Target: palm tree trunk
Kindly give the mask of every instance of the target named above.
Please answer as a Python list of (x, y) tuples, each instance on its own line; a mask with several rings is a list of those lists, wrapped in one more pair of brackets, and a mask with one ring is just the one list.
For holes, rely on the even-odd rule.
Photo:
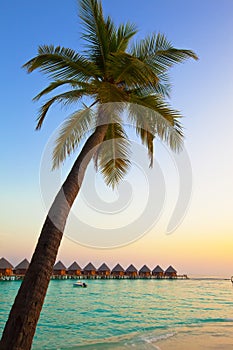
[(58, 250), (62, 237), (69, 212), (74, 201), (79, 192), (85, 173), (87, 167), (89, 163), (96, 151), (97, 147), (103, 140), (107, 130), (107, 124), (98, 126), (95, 131), (88, 139), (62, 187), (58, 193), (53, 203), (46, 219), (28, 270), (19, 290), (13, 305), (0, 342), (0, 350), (30, 350), (33, 338), (44, 300), (52, 273)]

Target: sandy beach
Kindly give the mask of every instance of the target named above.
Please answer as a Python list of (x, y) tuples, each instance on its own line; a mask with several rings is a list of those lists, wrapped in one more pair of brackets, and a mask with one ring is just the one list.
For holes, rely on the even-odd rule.
[(173, 336), (155, 343), (155, 347), (159, 350), (221, 350), (229, 350), (233, 349), (233, 333), (231, 327), (225, 325), (217, 328), (213, 326), (208, 326), (197, 328), (191, 328), (191, 331), (183, 330)]

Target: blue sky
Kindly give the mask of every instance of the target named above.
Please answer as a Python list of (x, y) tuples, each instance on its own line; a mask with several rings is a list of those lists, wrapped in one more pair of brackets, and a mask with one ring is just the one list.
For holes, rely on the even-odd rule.
[[(185, 115), (183, 122), (185, 128), (186, 146), (191, 159), (194, 178), (194, 189), (192, 202), (185, 220), (172, 237), (167, 237), (164, 232), (166, 213), (162, 224), (136, 243), (121, 249), (105, 252), (75, 245), (65, 238), (59, 256), (68, 262), (74, 258), (77, 250), (81, 263), (92, 258), (98, 263), (103, 257), (109, 263), (118, 257), (127, 264), (129, 256), (140, 265), (147, 254), (148, 263), (153, 263), (153, 255), (150, 246), (160, 246), (158, 257), (165, 265), (171, 262), (166, 256), (177, 250), (172, 259), (177, 267), (183, 268), (194, 273), (198, 272), (196, 257), (200, 253), (200, 264), (206, 264), (206, 273), (215, 273), (224, 274), (232, 262), (231, 253), (233, 246), (232, 230), (233, 172), (233, 143), (232, 139), (233, 127), (232, 117), (233, 105), (233, 65), (232, 61), (233, 49), (233, 4), (231, 0), (166, 1), (148, 0), (143, 2), (138, 0), (111, 1), (103, 0), (105, 14), (110, 14), (117, 23), (128, 21), (137, 24), (139, 30), (138, 37), (142, 37), (151, 32), (163, 32), (176, 47), (193, 49), (199, 56), (199, 62), (190, 61), (178, 66), (171, 71), (173, 86), (171, 97), (171, 104)], [(77, 2), (73, 0), (63, 1), (59, 0), (39, 1), (0, 1), (0, 24), (2, 36), (1, 71), (2, 80), (1, 89), (1, 163), (1, 201), (0, 256), (4, 256), (15, 263), (25, 256), (30, 257), (46, 212), (41, 199), (39, 180), (40, 164), (43, 151), (48, 140), (55, 129), (70, 112), (56, 107), (51, 110), (41, 131), (34, 132), (36, 114), (40, 104), (32, 102), (32, 98), (48, 83), (47, 79), (38, 72), (29, 75), (21, 68), (24, 63), (35, 55), (39, 44), (53, 44), (72, 48), (78, 51), (81, 47)], [(189, 253), (186, 265), (179, 259), (181, 245)]]

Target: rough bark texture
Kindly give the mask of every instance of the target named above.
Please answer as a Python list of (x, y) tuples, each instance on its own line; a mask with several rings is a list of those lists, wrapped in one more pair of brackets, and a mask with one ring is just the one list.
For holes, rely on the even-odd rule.
[(31, 349), (32, 342), (36, 327), (39, 318), (57, 254), (64, 230), (67, 218), (71, 207), (78, 193), (84, 177), (86, 169), (91, 159), (96, 152), (96, 148), (103, 140), (107, 129), (107, 125), (101, 125), (96, 128), (96, 130), (87, 141), (62, 187), (56, 197), (46, 219), (28, 270), (19, 290), (13, 305), (0, 342), (0, 350), (27, 350)]

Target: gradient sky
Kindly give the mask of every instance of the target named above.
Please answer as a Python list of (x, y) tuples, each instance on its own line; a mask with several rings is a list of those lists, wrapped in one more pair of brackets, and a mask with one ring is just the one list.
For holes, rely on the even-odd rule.
[[(233, 198), (233, 97), (233, 0), (169, 0), (157, 1), (121, 0), (115, 1), (103, 0), (103, 6), (106, 14), (110, 14), (117, 23), (129, 21), (136, 23), (139, 30), (138, 39), (151, 32), (163, 32), (176, 47), (194, 50), (199, 57), (198, 63), (191, 60), (172, 69), (171, 78), (173, 85), (170, 103), (185, 115), (183, 122), (186, 137), (185, 146), (189, 154), (193, 171), (193, 191), (191, 204), (184, 220), (174, 233), (166, 236), (166, 228), (178, 194), (177, 174), (174, 167), (162, 146), (158, 144), (155, 150), (156, 158), (161, 165), (166, 183), (166, 203), (161, 216), (156, 225), (145, 235), (134, 243), (116, 249), (93, 249), (74, 242), (67, 238), (70, 232), (66, 231), (58, 256), (67, 265), (76, 259), (82, 266), (91, 261), (97, 266), (105, 260), (111, 267), (119, 261), (125, 266), (132, 262), (138, 267), (145, 263), (152, 267), (158, 264), (165, 268), (172, 263), (180, 273), (221, 275), (228, 276), (233, 275), (233, 222), (232, 218)], [(71, 111), (52, 108), (40, 133), (34, 131), (36, 114), (40, 104), (32, 102), (32, 98), (47, 85), (48, 80), (38, 72), (29, 75), (20, 67), (36, 54), (38, 45), (45, 44), (53, 44), (72, 48), (78, 51), (81, 47), (77, 2), (73, 0), (64, 1), (60, 0), (38, 1), (0, 1), (1, 57), (1, 135), (0, 139), (1, 165), (1, 202), (0, 257), (4, 256), (15, 265), (25, 257), (30, 259), (46, 214), (46, 209), (42, 200), (39, 179), (41, 171), (41, 160), (45, 147), (53, 132)], [(88, 220), (91, 214), (84, 209), (82, 197), (76, 201), (74, 210)], [(135, 216), (140, 212), (140, 195), (134, 194)], [(139, 181), (134, 183), (136, 192), (140, 188), (147, 190)], [(110, 195), (101, 184), (100, 190), (105, 197)], [(68, 162), (62, 172), (64, 177), (71, 163)], [(97, 183), (102, 182), (97, 175)], [(117, 225), (112, 215), (113, 225)]]

